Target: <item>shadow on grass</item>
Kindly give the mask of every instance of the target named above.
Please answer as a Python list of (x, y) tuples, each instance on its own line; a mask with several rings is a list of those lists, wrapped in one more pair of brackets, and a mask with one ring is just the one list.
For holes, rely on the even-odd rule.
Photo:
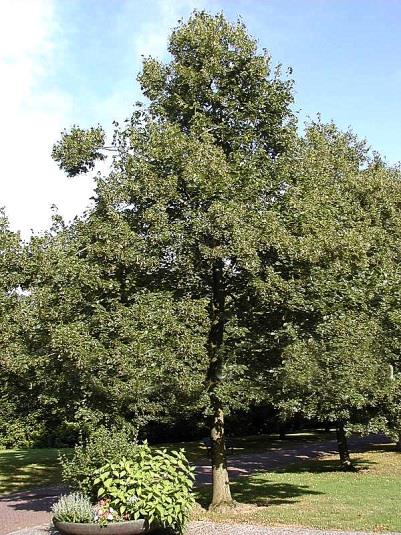
[[(363, 452), (369, 452), (371, 451), (381, 453), (385, 453), (398, 452), (396, 448), (396, 444), (393, 442), (387, 442), (389, 443), (377, 444), (369, 444), (368, 447), (364, 448), (360, 448), (354, 451)], [(401, 456), (401, 451), (400, 453)]]
[[(344, 473), (337, 459), (323, 459), (308, 460), (301, 463), (296, 463), (292, 464), (272, 470), (270, 471), (277, 473), (318, 473), (337, 472)], [(355, 472), (368, 470), (370, 466), (377, 464), (376, 462), (356, 457), (350, 457), (355, 468)]]
[[(0, 451), (0, 495), (25, 489), (30, 489), (38, 487), (43, 487), (60, 482), (61, 474), (61, 467), (58, 460), (60, 450), (54, 449), (29, 449), (25, 450), (6, 450)], [(72, 450), (66, 450), (67, 455)]]
[[(231, 490), (233, 498), (240, 503), (245, 503), (263, 507), (274, 505), (279, 505), (290, 504), (296, 502), (296, 498), (306, 495), (318, 495), (324, 493), (316, 491), (305, 485), (297, 485), (285, 483), (279, 483), (270, 481), (263, 475), (255, 475), (250, 478), (239, 479), (231, 484)], [(201, 506), (206, 509), (211, 500), (212, 489), (208, 486), (197, 489), (196, 494), (196, 499)]]

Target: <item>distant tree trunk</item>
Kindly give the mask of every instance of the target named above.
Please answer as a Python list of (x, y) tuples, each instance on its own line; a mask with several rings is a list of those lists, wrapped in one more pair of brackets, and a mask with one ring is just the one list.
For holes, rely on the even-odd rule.
[(280, 440), (284, 440), (286, 438), (287, 428), (286, 424), (285, 423), (281, 423), (280, 425), (279, 423), (279, 436)]
[(401, 452), (401, 435), (398, 435), (398, 442), (397, 440), (396, 445), (395, 447), (396, 451)]
[(354, 467), (351, 461), (348, 447), (348, 443), (343, 423), (338, 421), (337, 425), (336, 432), (338, 448), (340, 459), (341, 468), (346, 471), (353, 470)]
[(225, 320), (225, 291), (223, 281), (223, 262), (218, 260), (213, 267), (212, 282), (212, 296), (210, 313), (211, 325), (208, 339), (207, 348), (209, 359), (209, 366), (207, 380), (211, 405), (213, 412), (213, 420), (211, 428), (211, 450), (213, 491), (212, 500), (209, 509), (216, 510), (235, 505), (231, 495), (227, 466), (224, 430), (224, 408), (218, 394), (217, 389), (223, 378), (223, 357), (221, 351), (223, 343)]

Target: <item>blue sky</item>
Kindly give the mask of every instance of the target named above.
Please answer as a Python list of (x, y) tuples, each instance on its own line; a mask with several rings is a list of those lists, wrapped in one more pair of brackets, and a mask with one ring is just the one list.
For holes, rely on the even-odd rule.
[(212, 12), (221, 11), (232, 21), (241, 15), (251, 34), (270, 51), (274, 62), (293, 67), (296, 104), (301, 122), (319, 112), (324, 120), (333, 120), (342, 128), (350, 127), (393, 163), (401, 159), (400, 139), (401, 109), (401, 2), (397, 0), (150, 0), (3, 0), (0, 4), (0, 74), (2, 81), (0, 107), (0, 141), (4, 154), (0, 184), (0, 205), (5, 205), (13, 228), (28, 236), (31, 228), (37, 233), (49, 226), (52, 203), (69, 220), (88, 205), (92, 190), (91, 176), (70, 180), (62, 175), (49, 157), (51, 146), (63, 128), (75, 123), (86, 126), (101, 122), (107, 129), (113, 119), (122, 119), (128, 114), (132, 103), (141, 98), (136, 76), (141, 67), (141, 54), (167, 59), (166, 46), (168, 33), (179, 18), (186, 18), (194, 8), (203, 8)]

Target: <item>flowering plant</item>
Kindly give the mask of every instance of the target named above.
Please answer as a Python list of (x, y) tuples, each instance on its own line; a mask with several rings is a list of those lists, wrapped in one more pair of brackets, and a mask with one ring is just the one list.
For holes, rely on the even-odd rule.
[(90, 523), (93, 519), (93, 508), (89, 498), (80, 493), (72, 493), (74, 494), (60, 496), (57, 502), (52, 505), (53, 520), (59, 522)]
[(93, 509), (94, 521), (102, 525), (107, 525), (108, 522), (114, 522), (118, 521), (125, 520), (125, 518), (121, 518), (117, 511), (111, 506), (111, 499), (100, 499)]

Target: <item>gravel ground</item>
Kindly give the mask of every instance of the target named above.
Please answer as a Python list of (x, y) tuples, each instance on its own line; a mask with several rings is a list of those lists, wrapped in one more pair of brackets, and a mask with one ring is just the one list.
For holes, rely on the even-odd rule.
[[(269, 528), (260, 526), (244, 524), (229, 524), (215, 523), (199, 521), (199, 522), (190, 522), (186, 535), (378, 535), (377, 532), (359, 532), (318, 530), (306, 528), (280, 527), (273, 527)], [(59, 535), (57, 531), (49, 529), (48, 527), (40, 526), (37, 527), (24, 529), (12, 533), (9, 535)], [(387, 533), (381, 535), (401, 535), (396, 533)]]
[[(192, 522), (189, 527), (187, 535), (368, 535), (372, 535), (373, 532), (349, 532), (318, 530), (306, 528), (284, 527), (273, 527), (269, 528), (261, 526), (244, 524), (225, 524), (206, 522)], [(401, 535), (399, 534), (391, 534), (394, 535)], [(376, 531), (375, 535), (378, 535)], [(388, 532), (386, 535), (390, 535)]]

